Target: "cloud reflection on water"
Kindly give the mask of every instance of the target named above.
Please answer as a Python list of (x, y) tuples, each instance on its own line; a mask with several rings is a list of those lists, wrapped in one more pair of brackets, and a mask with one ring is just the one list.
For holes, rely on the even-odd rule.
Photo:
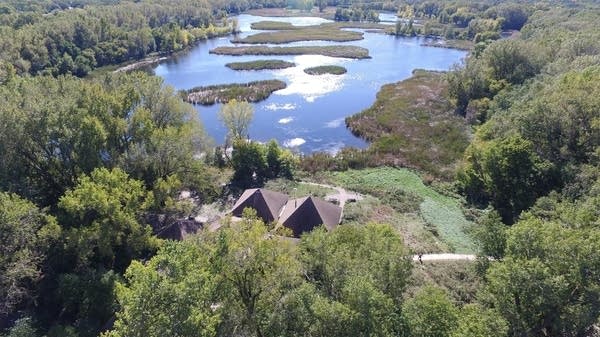
[(327, 65), (340, 65), (351, 60), (318, 55), (303, 55), (294, 57), (293, 61), (297, 66), (276, 71), (277, 76), (283, 77), (287, 80), (288, 84), (286, 88), (275, 92), (276, 95), (292, 95), (296, 94), (301, 96), (308, 102), (314, 102), (314, 100), (329, 93), (341, 90), (343, 87), (345, 75), (333, 75), (329, 74), (319, 75), (310, 75), (305, 73), (304, 69), (312, 67)]

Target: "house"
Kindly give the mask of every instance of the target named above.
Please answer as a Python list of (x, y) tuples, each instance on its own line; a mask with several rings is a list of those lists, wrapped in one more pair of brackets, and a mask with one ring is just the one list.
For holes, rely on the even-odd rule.
[(319, 225), (323, 225), (329, 230), (334, 229), (341, 221), (342, 208), (338, 206), (318, 198), (311, 196), (297, 199), (289, 200), (288, 196), (284, 194), (263, 189), (249, 189), (244, 192), (234, 206), (232, 210), (232, 214), (241, 218), (244, 208), (252, 208), (256, 210), (258, 216), (266, 223), (277, 222), (277, 226), (283, 226), (292, 230), (294, 236), (298, 237), (303, 233), (311, 230)]
[(310, 231), (320, 225), (324, 225), (326, 229), (330, 231), (334, 229), (341, 221), (342, 208), (331, 203), (325, 201), (321, 199), (310, 196), (288, 201), (279, 218), (278, 224), (291, 229), (295, 237), (299, 237), (302, 233)]
[(247, 208), (252, 208), (256, 210), (258, 217), (262, 219), (266, 224), (278, 220), (281, 211), (289, 199), (287, 195), (280, 193), (264, 189), (250, 189), (245, 190), (233, 207), (232, 212), (233, 216), (241, 217), (244, 209)]

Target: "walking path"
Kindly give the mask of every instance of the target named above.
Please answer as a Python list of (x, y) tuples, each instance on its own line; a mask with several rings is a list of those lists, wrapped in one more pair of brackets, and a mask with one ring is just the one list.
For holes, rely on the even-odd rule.
[(328, 198), (332, 198), (338, 200), (339, 204), (339, 207), (343, 208), (346, 202), (351, 200), (355, 201), (363, 199), (363, 196), (357, 193), (349, 192), (343, 188), (336, 186), (324, 184), (309, 182), (302, 182), (302, 183), (310, 185), (322, 187), (332, 189), (337, 191), (337, 194), (330, 194), (325, 197)]
[[(471, 261), (476, 259), (476, 255), (470, 254), (461, 254), (443, 253), (438, 254), (425, 254), (421, 255), (421, 261), (447, 261), (466, 260)], [(412, 260), (415, 261), (419, 261), (419, 255), (413, 255)]]

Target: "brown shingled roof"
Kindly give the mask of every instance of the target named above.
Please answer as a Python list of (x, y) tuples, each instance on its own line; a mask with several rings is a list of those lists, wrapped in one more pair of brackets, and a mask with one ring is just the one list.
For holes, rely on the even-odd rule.
[(246, 208), (252, 208), (257, 211), (257, 215), (267, 223), (277, 220), (279, 217), (279, 213), (288, 200), (288, 196), (284, 194), (264, 189), (249, 189), (244, 191), (232, 209), (232, 214), (235, 216), (242, 216), (243, 210)]
[(334, 229), (340, 222), (342, 209), (339, 207), (330, 203), (314, 197), (305, 197), (288, 201), (282, 212), (279, 223), (293, 231), (294, 236), (298, 237), (304, 232), (309, 231), (318, 226), (323, 225), (329, 230)]

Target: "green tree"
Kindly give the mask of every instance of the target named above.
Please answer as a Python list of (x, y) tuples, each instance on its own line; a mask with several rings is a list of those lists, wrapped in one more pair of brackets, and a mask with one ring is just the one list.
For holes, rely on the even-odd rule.
[(134, 260), (125, 273), (125, 281), (117, 284), (116, 294), (121, 308), (117, 315), (113, 330), (101, 335), (105, 337), (136, 336), (146, 336), (150, 337), (171, 336), (192, 337), (215, 336), (220, 317), (219, 312), (214, 309), (216, 297), (215, 275), (211, 274), (209, 256), (196, 245), (189, 241), (167, 243), (146, 265)]
[(552, 222), (548, 222), (532, 217), (526, 217), (510, 229), (508, 233), (506, 256), (503, 262), (493, 262), (487, 274), (488, 282), (482, 299), (494, 307), (509, 322), (511, 335), (524, 336), (578, 336), (583, 335), (599, 320), (600, 304), (597, 300), (600, 295), (600, 285), (598, 281), (600, 256), (597, 248), (600, 243), (600, 234), (596, 228), (571, 228)]
[(256, 142), (238, 139), (233, 144), (231, 163), (234, 170), (234, 174), (232, 180), (238, 187), (245, 188), (255, 186), (261, 186), (266, 176), (267, 165), (264, 146)]
[(519, 136), (510, 137), (481, 143), (473, 143), (465, 153), (466, 163), (458, 175), (458, 180), (470, 199), (476, 201), (487, 198), (502, 217), (503, 221), (508, 224), (513, 223), (520, 213), (530, 207), (535, 202), (536, 198), (546, 193), (557, 184), (552, 163), (543, 160), (533, 152), (533, 144)]
[(478, 241), (480, 246), (480, 253), (485, 257), (492, 257), (495, 259), (500, 259), (504, 256), (506, 245), (506, 234), (507, 226), (503, 223), (501, 218), (496, 211), (492, 210), (483, 217), (479, 222), (480, 227), (478, 227), (474, 234)]
[(470, 304), (463, 307), (458, 315), (458, 322), (457, 327), (451, 334), (452, 337), (504, 337), (508, 336), (508, 324), (499, 313), (491, 309), (485, 308), (477, 304)]
[(402, 312), (405, 318), (410, 331), (410, 336), (417, 337), (449, 337), (457, 326), (458, 314), (456, 307), (453, 305), (445, 291), (439, 288), (432, 286), (426, 286), (419, 290), (415, 297), (406, 301), (402, 308)]
[(42, 276), (42, 267), (45, 259), (52, 245), (60, 235), (60, 228), (57, 224), (55, 219), (39, 209), (32, 203), (13, 194), (0, 193), (0, 315), (13, 314), (19, 310), (31, 309), (37, 295), (36, 290), (38, 282)]
[(221, 283), (220, 292), (221, 296), (223, 324), (220, 328), (222, 334), (231, 335), (235, 332), (259, 337), (267, 335), (269, 326), (278, 304), (290, 290), (296, 288), (301, 282), (301, 269), (297, 257), (296, 248), (291, 242), (279, 240), (268, 236), (266, 227), (262, 221), (247, 215), (241, 222), (232, 222), (202, 244), (203, 248), (213, 252), (212, 262)]
[(32, 337), (39, 336), (37, 329), (33, 326), (31, 318), (26, 317), (20, 319), (15, 322), (13, 326), (9, 329), (8, 333), (0, 335), (0, 336), (5, 337)]
[(102, 168), (93, 171), (90, 176), (81, 177), (76, 187), (69, 191), (60, 199), (59, 206), (65, 213), (63, 224), (70, 226), (65, 231), (66, 243), (73, 251), (76, 257), (77, 265), (103, 266), (108, 269), (115, 269), (123, 272), (132, 259), (144, 256), (157, 248), (158, 240), (152, 236), (150, 227), (143, 223), (143, 216), (153, 200), (152, 194), (147, 192), (140, 181), (130, 179), (126, 173), (119, 169), (110, 170)]
[(249, 126), (253, 117), (253, 108), (251, 104), (243, 101), (231, 100), (227, 104), (223, 105), (219, 113), (219, 118), (225, 125), (228, 131), (228, 139), (235, 141), (239, 139), (245, 139), (249, 137)]

